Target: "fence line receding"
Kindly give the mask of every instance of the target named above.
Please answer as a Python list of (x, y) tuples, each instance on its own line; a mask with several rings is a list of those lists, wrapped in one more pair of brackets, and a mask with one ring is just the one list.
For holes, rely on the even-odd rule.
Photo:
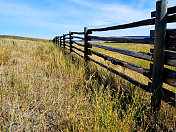
[[(57, 36), (52, 40), (56, 46), (62, 47), (69, 50), (69, 51), (74, 53), (85, 59), (86, 62), (91, 61), (129, 81), (131, 83), (135, 85), (152, 94), (151, 103), (152, 111), (157, 111), (160, 109), (161, 101), (163, 101), (169, 104), (174, 107), (176, 107), (176, 93), (167, 89), (163, 88), (163, 83), (176, 87), (176, 71), (163, 67), (166, 65), (176, 67), (176, 29), (167, 29), (167, 23), (176, 23), (176, 6), (167, 8), (167, 0), (160, 0), (162, 1), (157, 1), (156, 6), (156, 11), (151, 12), (151, 16), (152, 18), (131, 23), (122, 25), (92, 29), (84, 28), (84, 31), (80, 32), (70, 32), (61, 36)], [(155, 30), (150, 30), (150, 37), (104, 37), (90, 35), (96, 32), (100, 32), (104, 31), (125, 29), (146, 26), (150, 25), (155, 26)], [(154, 44), (154, 48), (150, 49), (150, 53), (144, 53), (133, 51), (116, 48), (97, 44), (92, 43), (96, 40), (111, 41), (119, 43), (125, 43), (148, 44)], [(98, 61), (90, 57), (92, 54), (111, 62), (112, 64), (121, 66), (127, 68), (143, 75), (151, 80), (147, 85), (140, 82)], [(90, 49), (93, 47), (95, 47), (133, 57), (151, 62), (150, 69), (143, 68), (143, 67), (132, 64), (109, 56)], [(84, 47), (82, 49), (78, 47)], [(81, 52), (82, 54), (78, 53)]]

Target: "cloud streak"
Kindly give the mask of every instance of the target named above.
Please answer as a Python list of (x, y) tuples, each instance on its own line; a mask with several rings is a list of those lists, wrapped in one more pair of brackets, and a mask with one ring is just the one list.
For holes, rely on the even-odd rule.
[(84, 0), (69, 0), (69, 1), (79, 5), (92, 7), (92, 4)]

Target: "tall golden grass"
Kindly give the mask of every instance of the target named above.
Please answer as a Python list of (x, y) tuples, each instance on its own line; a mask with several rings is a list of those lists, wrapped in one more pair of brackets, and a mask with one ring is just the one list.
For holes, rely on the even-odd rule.
[(150, 113), (150, 95), (115, 75), (99, 67), (92, 63), (85, 63), (83, 59), (81, 59), (73, 54), (71, 55), (66, 52), (68, 51), (55, 47), (50, 41), (40, 41), (22, 40), (1, 38), (0, 41), (0, 92), (0, 130), (3, 131), (150, 131), (155, 130), (160, 131), (168, 130), (175, 131), (176, 114), (176, 110), (168, 105), (163, 105), (157, 120), (154, 119)]

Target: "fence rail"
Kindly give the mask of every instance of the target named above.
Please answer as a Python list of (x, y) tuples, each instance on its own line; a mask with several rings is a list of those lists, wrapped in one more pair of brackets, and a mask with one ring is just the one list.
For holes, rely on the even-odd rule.
[(100, 53), (92, 50), (90, 50), (91, 52), (92, 53), (97, 56), (109, 61), (113, 64), (115, 65), (119, 65), (123, 67), (127, 68), (142, 74), (147, 77), (150, 78), (151, 78), (150, 71), (149, 69), (146, 69), (142, 67), (134, 65), (130, 63), (120, 60), (116, 59), (117, 58), (110, 57), (106, 55)]
[[(157, 2), (156, 11), (151, 12), (151, 16), (152, 18), (126, 24), (101, 28), (91, 29), (84, 28), (84, 32), (71, 32), (62, 36), (56, 36), (53, 40), (54, 44), (63, 48), (68, 47), (70, 51), (76, 54), (85, 59), (85, 61), (91, 61), (121, 77), (127, 80), (131, 83), (135, 85), (152, 94), (151, 101), (151, 107), (153, 112), (160, 110), (161, 100), (169, 104), (174, 107), (176, 107), (176, 93), (163, 88), (163, 82), (176, 88), (176, 71), (169, 69), (164, 67), (164, 65), (168, 65), (176, 68), (176, 29), (167, 29), (167, 23), (172, 23), (176, 22), (176, 6), (167, 8), (167, 0), (162, 0)], [(150, 37), (105, 37), (89, 35), (99, 31), (103, 31), (116, 30), (146, 26), (150, 25), (155, 25), (155, 30), (150, 30)], [(150, 49), (150, 53), (137, 52), (118, 48), (111, 47), (93, 43), (92, 40), (96, 40), (111, 41), (120, 43), (153, 44), (154, 48)], [(141, 74), (151, 80), (151, 82), (148, 82), (148, 85), (142, 83), (100, 62), (90, 57), (92, 54), (110, 62), (115, 65), (119, 65)], [(153, 63), (150, 64), (150, 69), (146, 69), (146, 68), (129, 63), (123, 60), (120, 60), (98, 52), (90, 49), (93, 47), (95, 47), (113, 52), (119, 53), (125, 55), (134, 57), (139, 59), (146, 60)], [(80, 48), (78, 48), (83, 46), (84, 50)], [(78, 36), (83, 35), (85, 36)]]
[(72, 34), (84, 34), (84, 32), (72, 32)]
[(148, 38), (142, 37), (138, 38), (134, 37), (103, 37), (93, 36), (89, 36), (90, 39), (103, 40), (108, 41), (112, 41), (120, 43), (132, 43), (147, 44), (154, 44), (154, 39), (152, 38)]

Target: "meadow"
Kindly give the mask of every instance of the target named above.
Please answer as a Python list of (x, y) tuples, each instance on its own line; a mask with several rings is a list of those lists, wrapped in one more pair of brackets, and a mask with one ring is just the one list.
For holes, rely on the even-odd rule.
[[(7, 38), (0, 38), (0, 110), (0, 131), (126, 131), (176, 131), (176, 109), (162, 102), (162, 108), (156, 120), (150, 113), (150, 97), (151, 95), (113, 74), (91, 62), (85, 63), (84, 60), (73, 53), (69, 55), (69, 51), (58, 48), (50, 41), (26, 40)], [(123, 48), (127, 48), (131, 50), (145, 52), (149, 50), (152, 46), (147, 44), (144, 49), (143, 45), (106, 43), (106, 45)], [(123, 60), (149, 68), (148, 62), (140, 62), (131, 58), (118, 54), (110, 53), (106, 51), (95, 48), (92, 49)], [(137, 74), (121, 67), (115, 65), (115, 68), (134, 78), (146, 83), (147, 81)], [(99, 59), (102, 62), (112, 66), (111, 64), (103, 60)], [(175, 89), (171, 87), (170, 89)]]

